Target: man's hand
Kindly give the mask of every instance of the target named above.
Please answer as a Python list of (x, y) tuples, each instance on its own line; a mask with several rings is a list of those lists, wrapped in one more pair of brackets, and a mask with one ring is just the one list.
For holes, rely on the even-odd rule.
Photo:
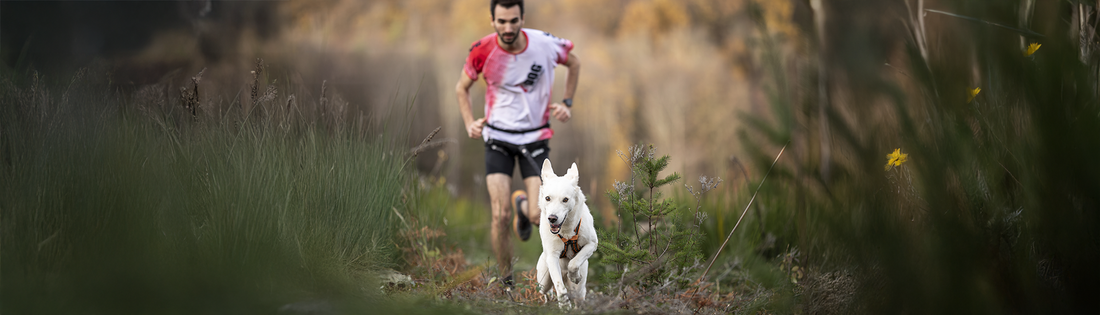
[(485, 118), (481, 118), (466, 124), (466, 130), (470, 138), (478, 139), (482, 138), (482, 133), (485, 121)]
[(550, 105), (551, 111), (552, 116), (562, 122), (567, 122), (571, 117), (571, 109), (563, 104), (561, 103), (554, 103)]

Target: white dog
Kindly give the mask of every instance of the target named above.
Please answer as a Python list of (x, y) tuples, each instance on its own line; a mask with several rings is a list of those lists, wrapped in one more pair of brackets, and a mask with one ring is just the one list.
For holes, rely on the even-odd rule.
[(588, 268), (588, 260), (597, 248), (598, 241), (592, 215), (586, 204), (586, 199), (578, 184), (578, 172), (575, 162), (563, 177), (559, 177), (554, 173), (550, 160), (545, 160), (542, 167), (542, 183), (538, 199), (541, 212), (539, 230), (543, 251), (537, 263), (537, 280), (539, 284), (539, 291), (547, 297), (552, 284), (555, 289), (560, 306), (569, 302), (571, 296), (579, 301), (583, 301), (585, 297)]

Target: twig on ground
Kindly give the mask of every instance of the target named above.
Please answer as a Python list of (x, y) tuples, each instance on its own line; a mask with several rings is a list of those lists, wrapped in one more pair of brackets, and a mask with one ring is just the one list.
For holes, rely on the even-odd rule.
[(487, 266), (483, 264), (465, 271), (455, 276), (453, 281), (437, 288), (435, 292), (433, 292), (433, 296), (437, 296), (444, 293), (452, 290), (459, 286), (469, 282), (473, 280), (487, 269)]

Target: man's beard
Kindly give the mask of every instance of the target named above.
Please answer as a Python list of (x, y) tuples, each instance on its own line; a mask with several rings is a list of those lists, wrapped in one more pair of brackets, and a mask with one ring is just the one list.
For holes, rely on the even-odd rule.
[[(504, 44), (511, 45), (517, 41), (519, 35), (518, 32), (514, 33), (502, 33), (498, 32), (498, 37)], [(507, 40), (505, 36), (506, 35), (512, 35), (511, 40)]]

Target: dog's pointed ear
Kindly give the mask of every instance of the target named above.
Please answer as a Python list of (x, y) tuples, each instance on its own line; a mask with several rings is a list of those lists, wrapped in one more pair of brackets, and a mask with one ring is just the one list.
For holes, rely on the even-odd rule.
[(552, 165), (549, 159), (545, 159), (543, 163), (541, 173), (541, 180), (545, 182), (548, 179), (552, 177), (550, 176), (556, 176), (553, 170)]
[(573, 183), (575, 185), (577, 185), (579, 181), (579, 174), (576, 163), (573, 163), (569, 169), (567, 171), (565, 177), (570, 179)]

